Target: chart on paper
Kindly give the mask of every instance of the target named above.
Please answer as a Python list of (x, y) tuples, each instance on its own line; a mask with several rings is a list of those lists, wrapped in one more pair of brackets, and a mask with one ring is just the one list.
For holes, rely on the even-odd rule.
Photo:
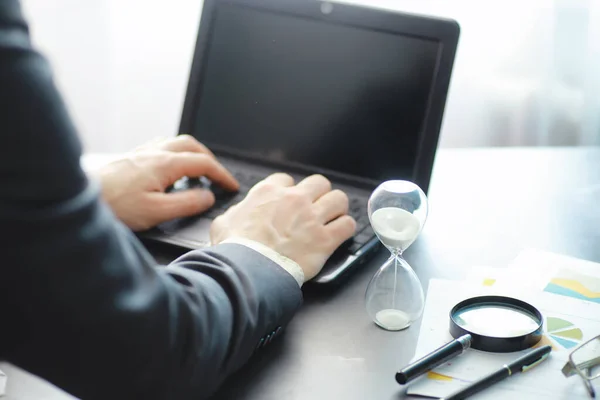
[[(548, 360), (525, 374), (520, 375), (495, 385), (493, 389), (480, 395), (481, 399), (513, 398), (515, 391), (522, 393), (527, 399), (562, 400), (589, 399), (584, 387), (578, 380), (565, 378), (560, 371), (567, 360), (571, 351), (583, 342), (600, 333), (600, 315), (595, 304), (582, 305), (581, 301), (575, 298), (567, 298), (552, 293), (523, 288), (514, 293), (507, 293), (535, 305), (544, 316), (544, 328), (542, 341), (536, 346), (551, 345), (553, 350)], [(410, 395), (442, 397), (462, 387), (512, 361), (527, 351), (516, 353), (488, 353), (471, 349), (428, 374), (408, 387), (407, 391)], [(475, 283), (444, 281), (432, 279), (430, 283), (422, 325), (418, 342), (415, 357), (419, 357), (452, 339), (448, 331), (448, 314), (452, 305), (465, 298), (490, 293), (495, 285), (487, 286)]]
[(600, 305), (600, 264), (563, 255), (533, 249), (529, 249), (522, 252), (511, 264), (503, 275), (496, 283), (519, 284), (519, 280), (529, 287), (536, 287), (545, 292), (580, 300)]
[(474, 267), (470, 272), (468, 278), (470, 282), (478, 283), (483, 286), (501, 289), (518, 287), (527, 288), (583, 301), (600, 306), (600, 264), (567, 256), (536, 250), (525, 250), (506, 268), (494, 268), (483, 266)]
[(548, 317), (546, 320), (546, 335), (563, 348), (567, 350), (573, 349), (581, 343), (584, 335), (581, 329), (574, 324), (567, 320), (555, 317)]
[(569, 350), (573, 349), (583, 342), (584, 334), (582, 330), (575, 324), (567, 320), (556, 317), (547, 317), (546, 321), (544, 334), (541, 340), (535, 347), (539, 347), (545, 345), (551, 345), (554, 351)]
[(576, 299), (589, 301), (600, 304), (600, 278), (590, 275), (586, 275), (573, 271), (565, 269), (560, 269), (550, 280), (544, 289), (545, 292), (576, 298)]

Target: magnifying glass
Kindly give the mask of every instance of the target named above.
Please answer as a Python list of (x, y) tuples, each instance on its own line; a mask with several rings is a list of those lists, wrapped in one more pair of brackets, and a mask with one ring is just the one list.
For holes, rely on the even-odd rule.
[(513, 352), (526, 349), (534, 346), (542, 339), (543, 321), (543, 316), (535, 307), (523, 301), (513, 298), (502, 296), (480, 296), (464, 300), (454, 306), (450, 312), (450, 334), (455, 338), (468, 334), (472, 335), (470, 347), (479, 350), (491, 352)]
[(467, 299), (456, 304), (450, 311), (450, 333), (455, 339), (402, 369), (396, 373), (396, 379), (398, 383), (405, 384), (464, 352), (469, 348), (488, 352), (503, 353), (519, 351), (535, 346), (542, 338), (543, 316), (535, 307), (523, 301), (513, 298), (502, 296), (480, 296)]

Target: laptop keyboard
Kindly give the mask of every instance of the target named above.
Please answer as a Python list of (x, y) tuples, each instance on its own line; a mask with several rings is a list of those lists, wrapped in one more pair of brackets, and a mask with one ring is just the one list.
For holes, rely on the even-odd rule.
[[(229, 207), (242, 201), (251, 188), (267, 176), (263, 174), (230, 165), (226, 165), (240, 184), (240, 188), (238, 192), (229, 192), (224, 190), (217, 186), (212, 186), (210, 182), (204, 178), (197, 179), (193, 178), (184, 179), (175, 185), (174, 190), (182, 190), (192, 188), (210, 188), (213, 192), (215, 196), (215, 203), (213, 207), (206, 212), (201, 216), (213, 219), (225, 212)], [(356, 252), (374, 236), (374, 232), (370, 226), (367, 213), (367, 197), (346, 192), (349, 198), (349, 214), (357, 221), (357, 227), (355, 236), (346, 242), (342, 247), (352, 254)], [(293, 176), (297, 181), (301, 180), (302, 176)]]

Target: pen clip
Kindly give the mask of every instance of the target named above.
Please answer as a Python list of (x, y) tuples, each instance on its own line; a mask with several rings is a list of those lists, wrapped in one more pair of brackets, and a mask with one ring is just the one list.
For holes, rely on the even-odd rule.
[(545, 354), (537, 360), (532, 363), (528, 365), (523, 366), (521, 372), (526, 372), (539, 364), (547, 358), (550, 354), (551, 353), (546, 353), (548, 354)]

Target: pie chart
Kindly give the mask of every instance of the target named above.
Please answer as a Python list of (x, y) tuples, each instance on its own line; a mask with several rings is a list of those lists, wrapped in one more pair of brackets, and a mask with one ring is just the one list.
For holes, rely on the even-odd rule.
[(579, 345), (583, 338), (583, 333), (580, 328), (579, 328), (569, 321), (555, 317), (546, 317), (546, 323), (547, 335), (557, 344), (566, 349), (571, 349)]

